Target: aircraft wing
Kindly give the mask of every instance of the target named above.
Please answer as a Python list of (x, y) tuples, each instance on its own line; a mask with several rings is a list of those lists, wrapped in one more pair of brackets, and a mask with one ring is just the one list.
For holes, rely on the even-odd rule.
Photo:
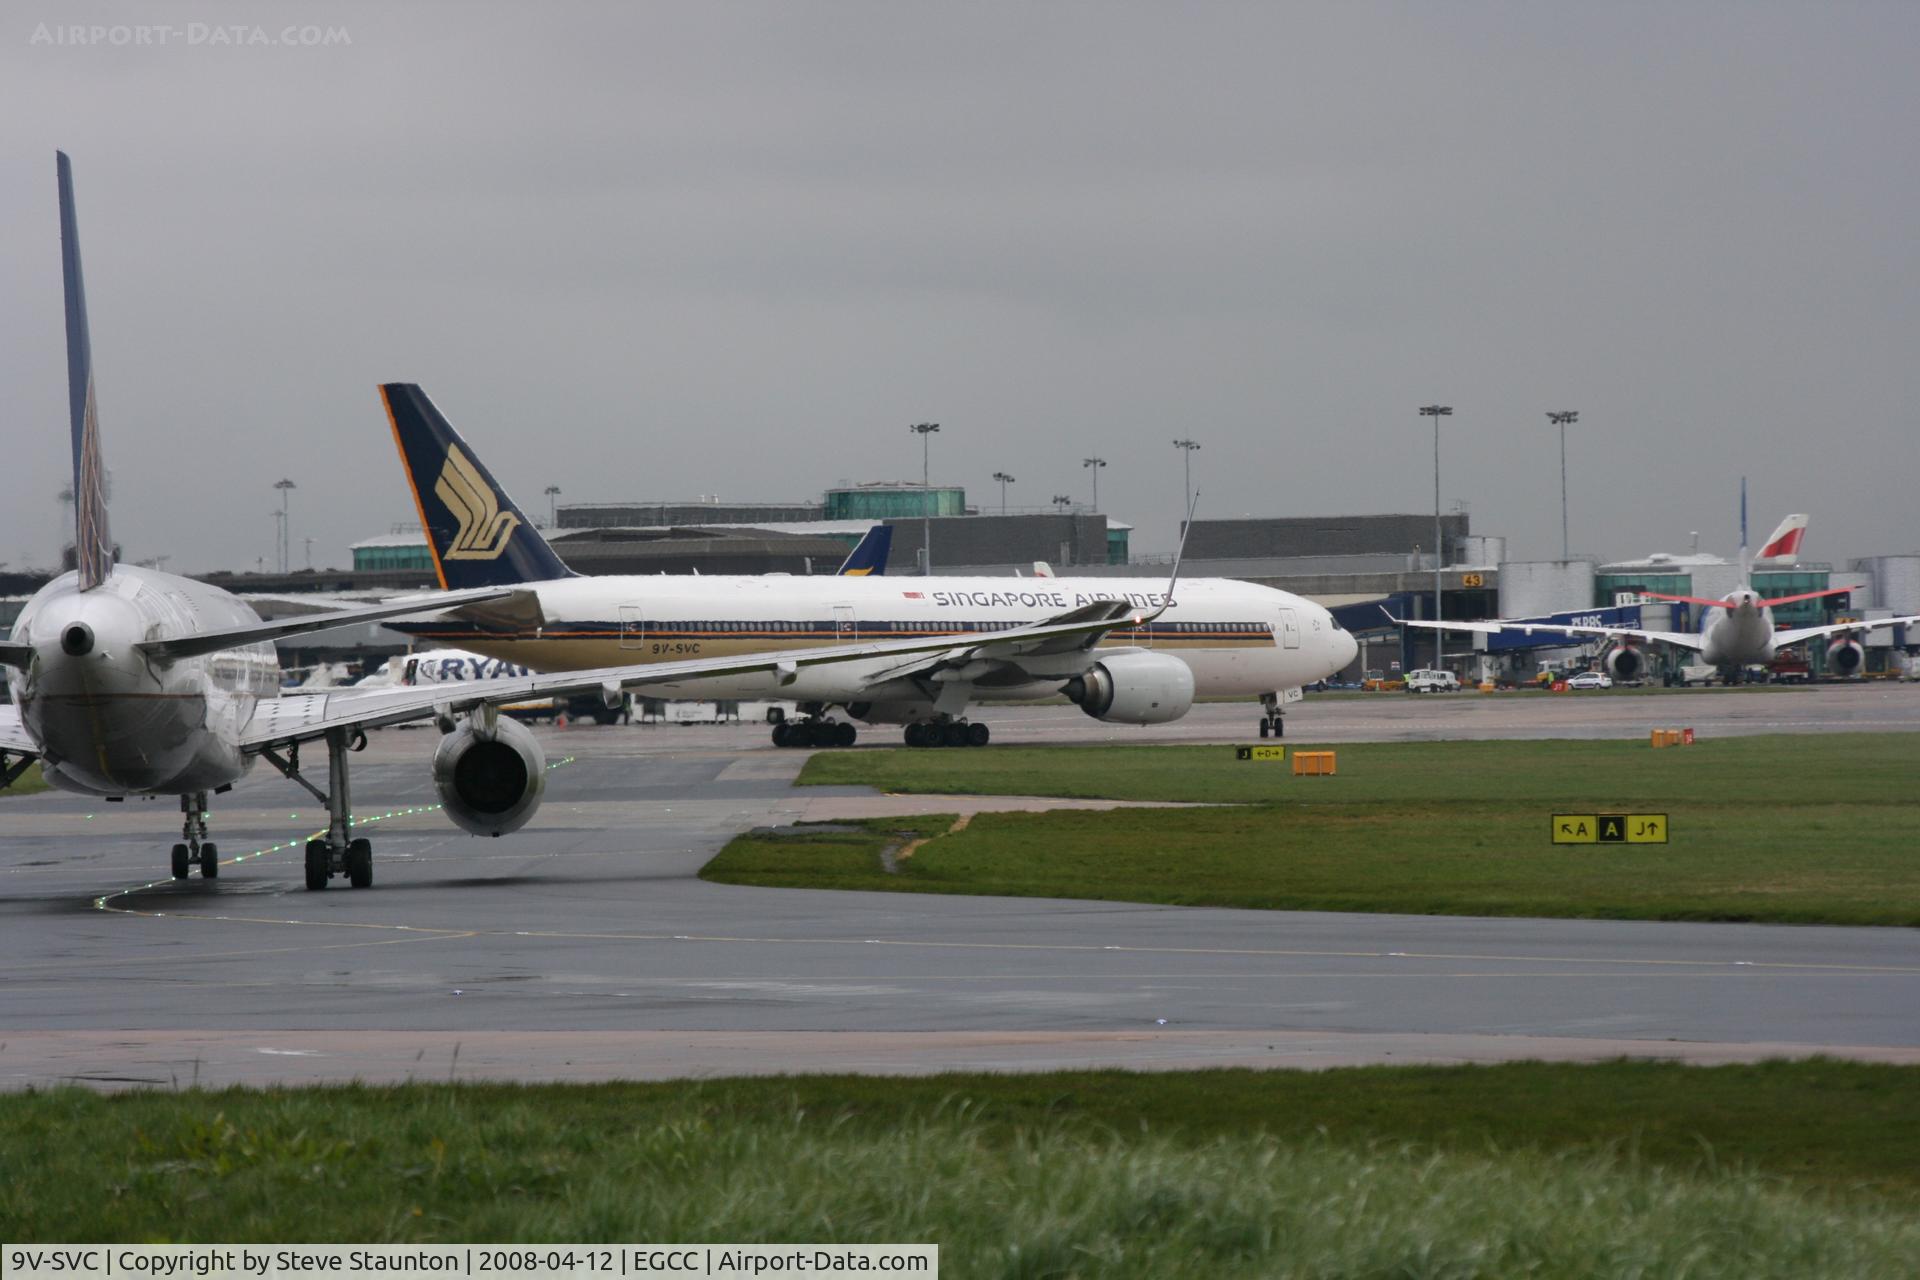
[(25, 732), (18, 706), (10, 704), (0, 705), (0, 751), (37, 755), (40, 749)]
[(1482, 634), (1495, 634), (1515, 632), (1525, 635), (1543, 632), (1579, 637), (1586, 636), (1636, 640), (1646, 643), (1662, 643), (1697, 651), (1705, 647), (1702, 637), (1693, 633), (1647, 630), (1586, 624), (1506, 623), (1498, 621), (1474, 622), (1441, 622), (1393, 618), (1388, 615), (1397, 625)]
[(162, 662), (202, 655), (279, 638), (353, 624), (412, 615), (436, 613), (457, 606), (478, 604), (524, 593), (511, 588), (501, 587), (425, 594), (386, 602), (188, 634), (180, 637), (142, 642), (137, 647), (144, 653)]
[(1864, 632), (1896, 625), (1920, 623), (1920, 614), (1886, 619), (1831, 624), (1778, 631), (1774, 638), (1776, 646), (1790, 645), (1809, 639), (1849, 632)]
[(503, 705), (532, 698), (618, 692), (689, 680), (759, 672), (789, 674), (807, 666), (934, 654), (947, 664), (1057, 651), (1056, 646), (1090, 645), (1118, 625), (1140, 625), (1164, 610), (1135, 614), (1125, 601), (1092, 604), (1050, 620), (997, 632), (970, 632), (896, 641), (780, 651), (733, 658), (700, 659), (437, 685), (366, 690), (350, 687), (260, 700), (240, 735), (241, 747), (250, 750), (319, 737), (332, 729), (363, 728), (427, 718), (444, 710), (459, 713), (484, 705)]

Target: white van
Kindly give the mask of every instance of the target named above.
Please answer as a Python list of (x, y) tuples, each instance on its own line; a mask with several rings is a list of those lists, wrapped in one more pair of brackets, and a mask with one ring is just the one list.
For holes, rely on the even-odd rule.
[(1405, 678), (1408, 691), (1416, 693), (1452, 692), (1461, 690), (1461, 683), (1452, 671), (1437, 669), (1421, 669), (1409, 672)]

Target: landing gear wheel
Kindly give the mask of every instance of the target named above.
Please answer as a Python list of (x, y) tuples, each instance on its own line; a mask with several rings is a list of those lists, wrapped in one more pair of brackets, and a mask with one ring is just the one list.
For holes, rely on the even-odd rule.
[(173, 879), (184, 880), (188, 878), (191, 864), (188, 846), (183, 843), (177, 843), (172, 846), (171, 857), (171, 868)]
[(940, 744), (947, 747), (963, 747), (967, 745), (968, 737), (968, 727), (965, 723), (957, 721), (949, 721), (940, 728)]
[(771, 731), (771, 738), (773, 745), (780, 749), (789, 746), (790, 726), (783, 720), (774, 724)]
[(1271, 722), (1263, 718), (1259, 723), (1258, 733), (1260, 738), (1265, 739), (1270, 736)]
[(205, 843), (200, 848), (198, 859), (202, 879), (218, 878), (219, 866), (217, 847), (214, 843)]
[(918, 748), (926, 745), (924, 738), (924, 726), (918, 723), (911, 723), (905, 726), (903, 733), (903, 740), (906, 746), (913, 748)]
[(987, 745), (990, 739), (990, 731), (989, 726), (983, 723), (972, 723), (967, 726), (966, 746), (975, 747), (983, 747)]
[(1272, 736), (1278, 738), (1284, 736), (1284, 719), (1280, 718), (1275, 718), (1272, 723)]
[(311, 891), (325, 890), (330, 876), (330, 855), (324, 841), (315, 839), (307, 842), (305, 852), (305, 874), (306, 888)]
[(350, 842), (345, 858), (346, 870), (350, 885), (355, 889), (370, 887), (373, 879), (372, 852), (369, 839), (359, 838)]
[(836, 724), (833, 730), (832, 745), (843, 748), (853, 746), (857, 739), (857, 729), (852, 723), (843, 721)]

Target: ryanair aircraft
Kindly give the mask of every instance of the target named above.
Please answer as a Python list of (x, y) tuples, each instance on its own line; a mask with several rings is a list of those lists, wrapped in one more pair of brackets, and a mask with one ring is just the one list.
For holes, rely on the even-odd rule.
[[(782, 647), (745, 657), (691, 652), (646, 661), (629, 652), (595, 670), (477, 680), (457, 686), (338, 688), (282, 694), (274, 638), (365, 621), (426, 613), (453, 605), (519, 615), (512, 588), (492, 586), (267, 622), (236, 596), (195, 580), (114, 562), (69, 160), (58, 159), (76, 527), (76, 569), (54, 579), (26, 603), (0, 653), (14, 702), (0, 706), (0, 788), (10, 785), (37, 761), (51, 786), (95, 797), (178, 796), (183, 817), (181, 840), (172, 846), (172, 876), (217, 877), (221, 863), (207, 828), (209, 797), (227, 791), (261, 759), (314, 796), (328, 809), (328, 830), (305, 846), (306, 887), (317, 891), (341, 874), (357, 889), (372, 884), (372, 845), (354, 835), (347, 754), (365, 745), (368, 727), (431, 718), (442, 731), (431, 770), (448, 818), (470, 833), (499, 836), (524, 826), (541, 803), (547, 766), (538, 739), (498, 709), (527, 699), (599, 693), (613, 706), (628, 691), (716, 678), (803, 679), (817, 666), (858, 660), (867, 666), (939, 662), (955, 669), (1087, 647), (1116, 625), (1148, 626), (1156, 611), (1105, 598), (1050, 624), (972, 634)], [(517, 510), (500, 508), (479, 469), (445, 451), (433, 491), (448, 534), (441, 559), (505, 576), (532, 531)], [(300, 747), (316, 740), (326, 747), (325, 789), (302, 770)]]
[(955, 661), (948, 654), (745, 673), (657, 685), (649, 694), (670, 699), (780, 699), (798, 702), (803, 718), (776, 727), (773, 741), (782, 746), (851, 745), (858, 731), (852, 721), (904, 725), (908, 745), (986, 745), (990, 729), (965, 715), (972, 704), (1065, 695), (1098, 720), (1142, 725), (1177, 720), (1199, 696), (1261, 699), (1260, 736), (1281, 734), (1283, 705), (1354, 660), (1358, 646), (1324, 608), (1289, 593), (1226, 578), (1183, 581), (1177, 595), (1158, 579), (669, 575), (580, 577), (571, 572), (419, 386), (395, 382), (380, 389), (441, 583), (447, 589), (517, 586), (531, 594), (538, 607), (516, 615), (484, 606), (391, 625), (433, 645), (468, 650), (543, 671), (710, 658), (738, 659), (780, 650), (1011, 630), (1087, 617), (1117, 600), (1141, 616), (1115, 626), (1098, 648), (1079, 642)]

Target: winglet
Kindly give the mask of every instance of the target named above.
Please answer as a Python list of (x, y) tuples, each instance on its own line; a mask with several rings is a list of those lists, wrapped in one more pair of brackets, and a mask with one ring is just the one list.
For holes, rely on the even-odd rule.
[(100, 586), (112, 571), (113, 545), (109, 528), (90, 345), (70, 159), (64, 152), (56, 152), (61, 232), (73, 473), (72, 491), (75, 511), (75, 562), (82, 591)]
[(446, 589), (509, 585), (575, 576), (418, 385), (392, 382), (380, 388), (441, 586)]
[(1152, 616), (1156, 617), (1174, 604), (1174, 591), (1178, 580), (1186, 542), (1191, 530), (1194, 514), (1196, 510), (1199, 491), (1195, 490), (1189, 501), (1185, 519), (1183, 523), (1180, 541), (1177, 547), (1169, 580), (1165, 595), (1165, 603), (1160, 610)]

